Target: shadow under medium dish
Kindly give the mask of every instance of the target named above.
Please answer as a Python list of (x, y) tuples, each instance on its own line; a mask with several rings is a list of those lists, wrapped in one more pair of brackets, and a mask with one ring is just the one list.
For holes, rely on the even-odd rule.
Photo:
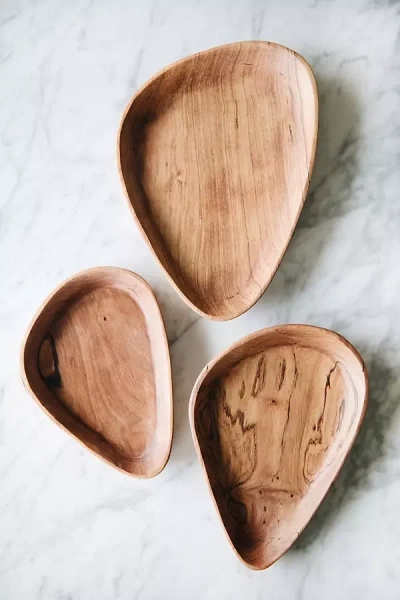
[(223, 320), (234, 318), (249, 309), (259, 298), (270, 282), (289, 242), (305, 199), (314, 161), (317, 129), (318, 105), (315, 81), (309, 65), (293, 51), (273, 43), (255, 41), (226, 45), (191, 56), (170, 66), (150, 80), (134, 97), (123, 118), (119, 141), (120, 170), (130, 204), (147, 241), (177, 290), (191, 307), (206, 317)]
[(152, 477), (161, 471), (169, 456), (172, 437), (172, 389), (168, 346), (161, 314), (151, 289), (142, 278), (126, 270), (111, 267), (93, 269), (79, 274), (66, 282), (53, 293), (39, 313), (28, 333), (23, 351), (22, 366), (25, 385), (44, 408), (59, 424), (105, 460), (125, 472), (140, 477)]
[(367, 400), (367, 377), (361, 358), (350, 344), (335, 332), (304, 325), (288, 325), (262, 330), (241, 340), (209, 364), (199, 376), (192, 393), (190, 405), (190, 417), (193, 437), (221, 518), (231, 542), (239, 557), (252, 569), (265, 569), (278, 559), (293, 543), (312, 517), (338, 473), (355, 439), (365, 412)]

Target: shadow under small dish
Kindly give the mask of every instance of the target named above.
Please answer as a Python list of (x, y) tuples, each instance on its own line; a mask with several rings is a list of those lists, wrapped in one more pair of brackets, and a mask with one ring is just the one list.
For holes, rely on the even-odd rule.
[(173, 285), (185, 301), (202, 316), (217, 320), (229, 320), (245, 312), (258, 300), (269, 284), (282, 258), (296, 225), (306, 196), (314, 162), (317, 135), (318, 103), (316, 84), (310, 67), (302, 57), (285, 47), (270, 42), (250, 41), (221, 46), (186, 58), (168, 67), (149, 81), (133, 98), (122, 120), (119, 139), (119, 156), (121, 176), (131, 208), (145, 238)]
[(25, 386), (55, 421), (108, 463), (134, 476), (145, 478), (156, 476), (163, 468), (169, 457), (172, 438), (172, 391), (169, 350), (161, 314), (152, 290), (142, 278), (126, 270), (110, 267), (99, 267), (80, 273), (60, 286), (45, 303), (35, 319), (27, 335), (22, 354), (22, 370)]
[(232, 545), (240, 559), (252, 569), (266, 569), (286, 552), (310, 520), (337, 476), (357, 434), (365, 413), (367, 401), (367, 377), (362, 360), (353, 347), (342, 337), (331, 331), (304, 325), (286, 325), (263, 330), (242, 339), (206, 366), (195, 383), (190, 402), (190, 420), (195, 445), (206, 474), (215, 503)]

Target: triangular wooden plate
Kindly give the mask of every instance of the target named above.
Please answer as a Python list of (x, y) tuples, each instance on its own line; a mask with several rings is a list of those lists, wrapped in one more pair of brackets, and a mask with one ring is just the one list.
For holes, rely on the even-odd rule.
[(367, 377), (361, 357), (347, 341), (334, 332), (305, 325), (287, 325), (262, 330), (242, 339), (206, 366), (195, 384), (190, 400), (190, 420), (195, 445), (206, 474), (215, 503), (232, 545), (239, 557), (252, 569), (265, 569), (286, 552), (310, 520), (338, 474), (359, 430), (367, 405)]
[(264, 292), (279, 265), (293, 232), (305, 199), (314, 162), (317, 132), (318, 106), (316, 84), (310, 67), (302, 57), (285, 47), (269, 42), (251, 41), (222, 46), (191, 56), (168, 67), (148, 82), (134, 97), (123, 117), (119, 139), (120, 172), (131, 207), (146, 240), (177, 290), (188, 304), (201, 315), (214, 319), (227, 320), (238, 316), (250, 308)]
[(152, 290), (141, 277), (124, 269), (101, 267), (82, 272), (60, 286), (47, 300), (35, 318), (24, 343), (22, 355), (22, 373), (25, 387), (56, 422), (104, 460), (123, 471), (138, 477), (147, 478), (157, 475), (164, 467), (169, 457), (172, 438), (172, 391), (169, 350), (161, 314)]

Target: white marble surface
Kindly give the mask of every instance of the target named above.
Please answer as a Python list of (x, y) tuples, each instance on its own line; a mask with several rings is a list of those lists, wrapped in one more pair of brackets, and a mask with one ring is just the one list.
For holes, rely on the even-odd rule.
[[(75, 0), (8, 0), (0, 5), (0, 545), (0, 599), (5, 600), (115, 600), (239, 600), (246, 598), (277, 600), (398, 599), (400, 595), (400, 326), (400, 227), (399, 179), (400, 2), (385, 0), (173, 0), (169, 1)], [(199, 319), (177, 297), (146, 248), (129, 213), (118, 178), (116, 164), (116, 134), (122, 110), (137, 87), (162, 66), (189, 53), (231, 41), (253, 38), (278, 41), (302, 53), (315, 69), (321, 101), (320, 142), (311, 190), (291, 245), (268, 291), (251, 311), (234, 322), (219, 324)], [(239, 563), (227, 543), (210, 498), (191, 441), (187, 416), (188, 397), (194, 380), (204, 364), (236, 338), (261, 327), (284, 322), (303, 322), (330, 327), (345, 335), (362, 352), (370, 372), (371, 388), (369, 412), (357, 443), (343, 471), (318, 513), (294, 547), (266, 572), (252, 572)], [(19, 347), (25, 328), (40, 303), (56, 284), (80, 269), (104, 263), (135, 269), (149, 280), (161, 301), (170, 339), (175, 386), (175, 433), (172, 455), (164, 472), (153, 481), (136, 481), (108, 467), (53, 425), (24, 392), (19, 376)]]

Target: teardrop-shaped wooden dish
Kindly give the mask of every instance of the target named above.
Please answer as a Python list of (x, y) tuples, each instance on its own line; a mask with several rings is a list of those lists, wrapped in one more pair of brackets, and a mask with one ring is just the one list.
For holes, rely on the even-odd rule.
[(172, 389), (169, 350), (161, 313), (151, 288), (141, 277), (127, 270), (110, 267), (101, 267), (82, 272), (62, 284), (47, 300), (36, 316), (27, 335), (22, 352), (22, 373), (25, 386), (32, 395), (57, 423), (104, 460), (121, 470), (137, 477), (146, 478), (155, 476), (164, 468), (170, 453), (172, 437)]
[(285, 47), (269, 42), (252, 41), (221, 46), (189, 57), (170, 66), (150, 80), (134, 97), (124, 115), (119, 136), (120, 172), (131, 207), (144, 236), (174, 286), (188, 304), (201, 315), (218, 320), (227, 320), (238, 316), (250, 308), (262, 295), (279, 265), (293, 232), (305, 199), (313, 166), (317, 135), (318, 103), (316, 85), (311, 69), (302, 57)]
[(262, 330), (242, 339), (207, 365), (195, 383), (190, 402), (190, 420), (195, 445), (206, 474), (215, 503), (232, 545), (240, 559), (252, 569), (266, 569), (286, 552), (310, 520), (338, 474), (359, 430), (367, 405), (367, 376), (361, 357), (345, 339), (332, 331), (304, 325), (285, 325)]

